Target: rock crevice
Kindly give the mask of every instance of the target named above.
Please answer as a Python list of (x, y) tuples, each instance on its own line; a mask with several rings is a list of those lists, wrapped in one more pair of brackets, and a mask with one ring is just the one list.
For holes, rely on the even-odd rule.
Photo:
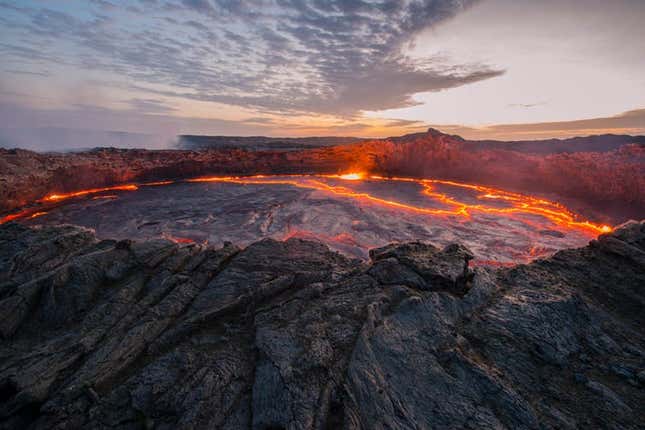
[(349, 259), (319, 243), (295, 239), (285, 241), (263, 240), (241, 249), (229, 244), (220, 248), (158, 240), (141, 242), (97, 240), (91, 231), (72, 226), (29, 228), (9, 222), (0, 229), (0, 429), (112, 428), (349, 429), (421, 428), (534, 429), (599, 428), (638, 429), (645, 423), (645, 311), (645, 222), (631, 222), (584, 248), (562, 251), (548, 259), (504, 269), (470, 268), (471, 252), (454, 244), (441, 249), (420, 242), (395, 244), (372, 250), (370, 263)]

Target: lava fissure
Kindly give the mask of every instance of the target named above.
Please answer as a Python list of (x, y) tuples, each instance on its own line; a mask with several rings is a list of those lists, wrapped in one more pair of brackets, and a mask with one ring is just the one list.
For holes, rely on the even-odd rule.
[[(241, 184), (272, 185), (285, 185), (326, 192), (339, 196), (379, 205), (435, 216), (455, 216), (469, 218), (472, 212), (477, 212), (515, 216), (525, 216), (536, 215), (547, 219), (562, 228), (575, 229), (594, 234), (607, 233), (613, 230), (610, 226), (597, 224), (587, 220), (580, 220), (578, 216), (559, 203), (522, 194), (510, 192), (490, 187), (444, 180), (400, 177), (387, 177), (357, 173), (349, 173), (340, 175), (280, 175), (272, 176), (266, 175), (244, 176), (213, 176), (188, 179), (182, 182), (215, 182)], [(414, 205), (394, 200), (390, 200), (375, 196), (367, 192), (360, 192), (341, 185), (333, 185), (322, 181), (330, 179), (348, 181), (388, 181), (413, 183), (421, 186), (423, 195), (448, 207), (446, 208), (433, 208)], [(105, 192), (124, 191), (136, 191), (142, 186), (158, 186), (169, 185), (179, 181), (158, 181), (139, 184), (128, 184), (83, 190), (69, 193), (51, 194), (39, 200), (36, 204), (46, 204)], [(471, 204), (461, 201), (437, 190), (437, 185), (456, 187), (471, 190), (479, 193), (476, 198), (482, 201), (506, 202), (510, 207), (497, 207), (493, 205)], [(0, 223), (37, 217), (46, 213), (37, 207), (10, 214), (1, 219)], [(114, 193), (103, 197), (113, 199)], [(530, 223), (525, 218), (521, 222)]]

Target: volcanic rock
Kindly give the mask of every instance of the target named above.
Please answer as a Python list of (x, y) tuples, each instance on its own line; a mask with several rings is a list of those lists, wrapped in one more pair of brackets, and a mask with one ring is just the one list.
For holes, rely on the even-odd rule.
[(373, 265), (368, 272), (382, 284), (402, 284), (417, 288), (437, 291), (442, 290), (456, 292), (462, 292), (471, 275), (468, 269), (468, 263), (473, 257), (472, 253), (463, 246), (452, 244), (440, 250), (432, 245), (416, 242), (401, 244), (393, 244), (380, 248), (370, 250), (370, 255)]
[(422, 243), (393, 244), (371, 251), (371, 263), (350, 259), (317, 243), (293, 238), (284, 242), (263, 240), (241, 249), (229, 244), (221, 248), (163, 241), (97, 241), (91, 231), (73, 226), (29, 228), (11, 222), (0, 227), (0, 429), (141, 428), (312, 429), (457, 428), (490, 429), (643, 428), (645, 395), (642, 385), (645, 362), (645, 222), (632, 222), (580, 249), (562, 251), (548, 259), (504, 269), (468, 268), (471, 252), (457, 244), (441, 249)]
[[(122, 184), (184, 179), (211, 175), (328, 174), (363, 172), (384, 176), (407, 176), (451, 180), (493, 186), (523, 193), (558, 196), (559, 201), (575, 209), (615, 223), (634, 217), (641, 217), (645, 208), (645, 137), (617, 136), (610, 135), (554, 141), (518, 142), (491, 142), (469, 141), (431, 129), (426, 132), (391, 138), (359, 141), (348, 138), (298, 138), (293, 141), (262, 138), (184, 136), (181, 147), (190, 149), (160, 150), (99, 148), (93, 150), (73, 153), (40, 153), (18, 149), (0, 149), (0, 214), (29, 205), (52, 193), (58, 194)], [(336, 146), (317, 146), (332, 143)]]

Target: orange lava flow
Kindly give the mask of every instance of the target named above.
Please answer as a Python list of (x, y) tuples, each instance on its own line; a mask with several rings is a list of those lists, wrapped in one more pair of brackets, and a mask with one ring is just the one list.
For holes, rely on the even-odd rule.
[(134, 191), (138, 189), (138, 186), (133, 184), (126, 184), (128, 185), (123, 185), (108, 187), (90, 189), (69, 193), (55, 194), (51, 194), (43, 198), (41, 201), (46, 202), (51, 202), (74, 198), (107, 191)]
[[(442, 216), (451, 215), (469, 217), (471, 212), (476, 212), (500, 214), (538, 215), (548, 219), (560, 227), (585, 231), (594, 234), (608, 233), (612, 231), (612, 227), (598, 224), (585, 220), (579, 220), (577, 216), (559, 203), (522, 194), (509, 192), (489, 187), (442, 180), (395, 177), (369, 176), (359, 173), (349, 173), (341, 175), (321, 175), (321, 177), (345, 180), (372, 180), (410, 182), (418, 184), (424, 187), (422, 193), (452, 208), (449, 209), (439, 209), (416, 206), (396, 201), (380, 198), (367, 193), (354, 191), (345, 187), (332, 185), (316, 180), (315, 176), (297, 175), (291, 175), (283, 179), (272, 179), (264, 175), (241, 177), (228, 176), (222, 177), (207, 177), (192, 179), (188, 182), (222, 182), (242, 184), (259, 184), (290, 185), (295, 187), (325, 191), (336, 195), (370, 202), (423, 214)], [(481, 200), (492, 199), (503, 200), (512, 206), (509, 207), (493, 207), (482, 204), (469, 204), (455, 199), (445, 194), (435, 190), (434, 184), (465, 188), (478, 192), (477, 198)]]
[(359, 180), (364, 179), (364, 175), (361, 173), (350, 173), (346, 174), (338, 175), (339, 178), (345, 180)]
[(165, 238), (176, 243), (181, 244), (191, 244), (196, 242), (192, 239), (183, 237), (170, 236), (166, 235)]
[(463, 205), (462, 210), (474, 210), (489, 213), (507, 214), (512, 213), (516, 214), (523, 213), (543, 216), (559, 226), (585, 230), (595, 234), (608, 233), (613, 230), (611, 226), (597, 224), (584, 220), (579, 220), (576, 215), (559, 203), (537, 198), (531, 196), (499, 190), (493, 188), (476, 185), (456, 183), (451, 181), (431, 180), (422, 180), (425, 182), (444, 184), (459, 187), (464, 187), (472, 189), (482, 193), (476, 197), (479, 199), (498, 199), (508, 201), (512, 206), (508, 208), (495, 208), (482, 205)]
[[(437, 216), (455, 216), (469, 218), (473, 212), (496, 214), (512, 216), (535, 215), (545, 218), (561, 228), (574, 229), (595, 235), (612, 231), (612, 227), (593, 223), (587, 220), (582, 220), (575, 214), (559, 203), (522, 194), (509, 192), (489, 187), (444, 180), (397, 177), (385, 177), (361, 173), (352, 172), (339, 175), (294, 175), (218, 176), (190, 179), (185, 182), (212, 182), (267, 185), (285, 185), (326, 192), (334, 195), (421, 214)], [(423, 207), (375, 196), (366, 192), (359, 192), (343, 186), (326, 183), (322, 179), (329, 179), (345, 181), (388, 181), (413, 183), (422, 187), (422, 194), (442, 204), (444, 208)], [(132, 184), (90, 189), (63, 194), (51, 194), (40, 200), (39, 203), (52, 203), (67, 199), (85, 196), (108, 191), (135, 191), (141, 186), (158, 186), (171, 184), (175, 181), (160, 181), (136, 185)], [(461, 201), (438, 190), (438, 186), (449, 186), (467, 189), (475, 192), (478, 201), (500, 201), (508, 206), (503, 207), (491, 206), (482, 203), (474, 204)], [(13, 220), (31, 218), (45, 214), (32, 208), (8, 215), (0, 219), (0, 224)], [(523, 218), (522, 222), (531, 224), (531, 221)]]
[(31, 219), (47, 214), (47, 212), (43, 211), (35, 211), (32, 209), (26, 209), (28, 210), (23, 210), (16, 213), (10, 214), (0, 218), (0, 224), (1, 224), (20, 219)]
[(19, 219), (26, 218), (30, 216), (32, 212), (27, 210), (25, 210), (19, 212), (7, 215), (0, 219), (0, 224)]
[(166, 180), (168, 181), (161, 181), (145, 183), (144, 183), (140, 185), (147, 186), (155, 186), (168, 185), (174, 183), (174, 181)]

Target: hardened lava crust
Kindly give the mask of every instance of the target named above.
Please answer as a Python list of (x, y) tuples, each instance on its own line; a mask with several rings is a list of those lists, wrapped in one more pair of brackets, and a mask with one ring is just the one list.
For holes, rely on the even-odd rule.
[(645, 409), (645, 221), (628, 223), (582, 247), (561, 251), (549, 258), (510, 268), (469, 267), (472, 252), (457, 243), (440, 248), (421, 242), (393, 244), (371, 250), (369, 262), (349, 258), (320, 243), (298, 239), (280, 241), (265, 239), (241, 249), (230, 243), (220, 247), (159, 241), (98, 240), (91, 230), (73, 226), (30, 227), (10, 222), (0, 227), (0, 429), (70, 429), (81, 428), (162, 429), (222, 428), (229, 429), (507, 429), (643, 428)]
[(68, 153), (39, 153), (18, 149), (0, 149), (0, 218), (50, 195), (128, 184), (195, 178), (202, 176), (316, 174), (335, 174), (358, 171), (376, 175), (439, 179), (484, 185), (516, 192), (553, 197), (570, 208), (604, 223), (616, 224), (631, 218), (640, 219), (645, 211), (645, 137), (603, 135), (557, 141), (513, 142), (468, 141), (431, 129), (423, 133), (322, 147), (293, 150), (258, 148), (253, 145), (227, 147), (192, 145), (182, 146), (189, 149), (165, 150), (98, 148), (88, 151)]

